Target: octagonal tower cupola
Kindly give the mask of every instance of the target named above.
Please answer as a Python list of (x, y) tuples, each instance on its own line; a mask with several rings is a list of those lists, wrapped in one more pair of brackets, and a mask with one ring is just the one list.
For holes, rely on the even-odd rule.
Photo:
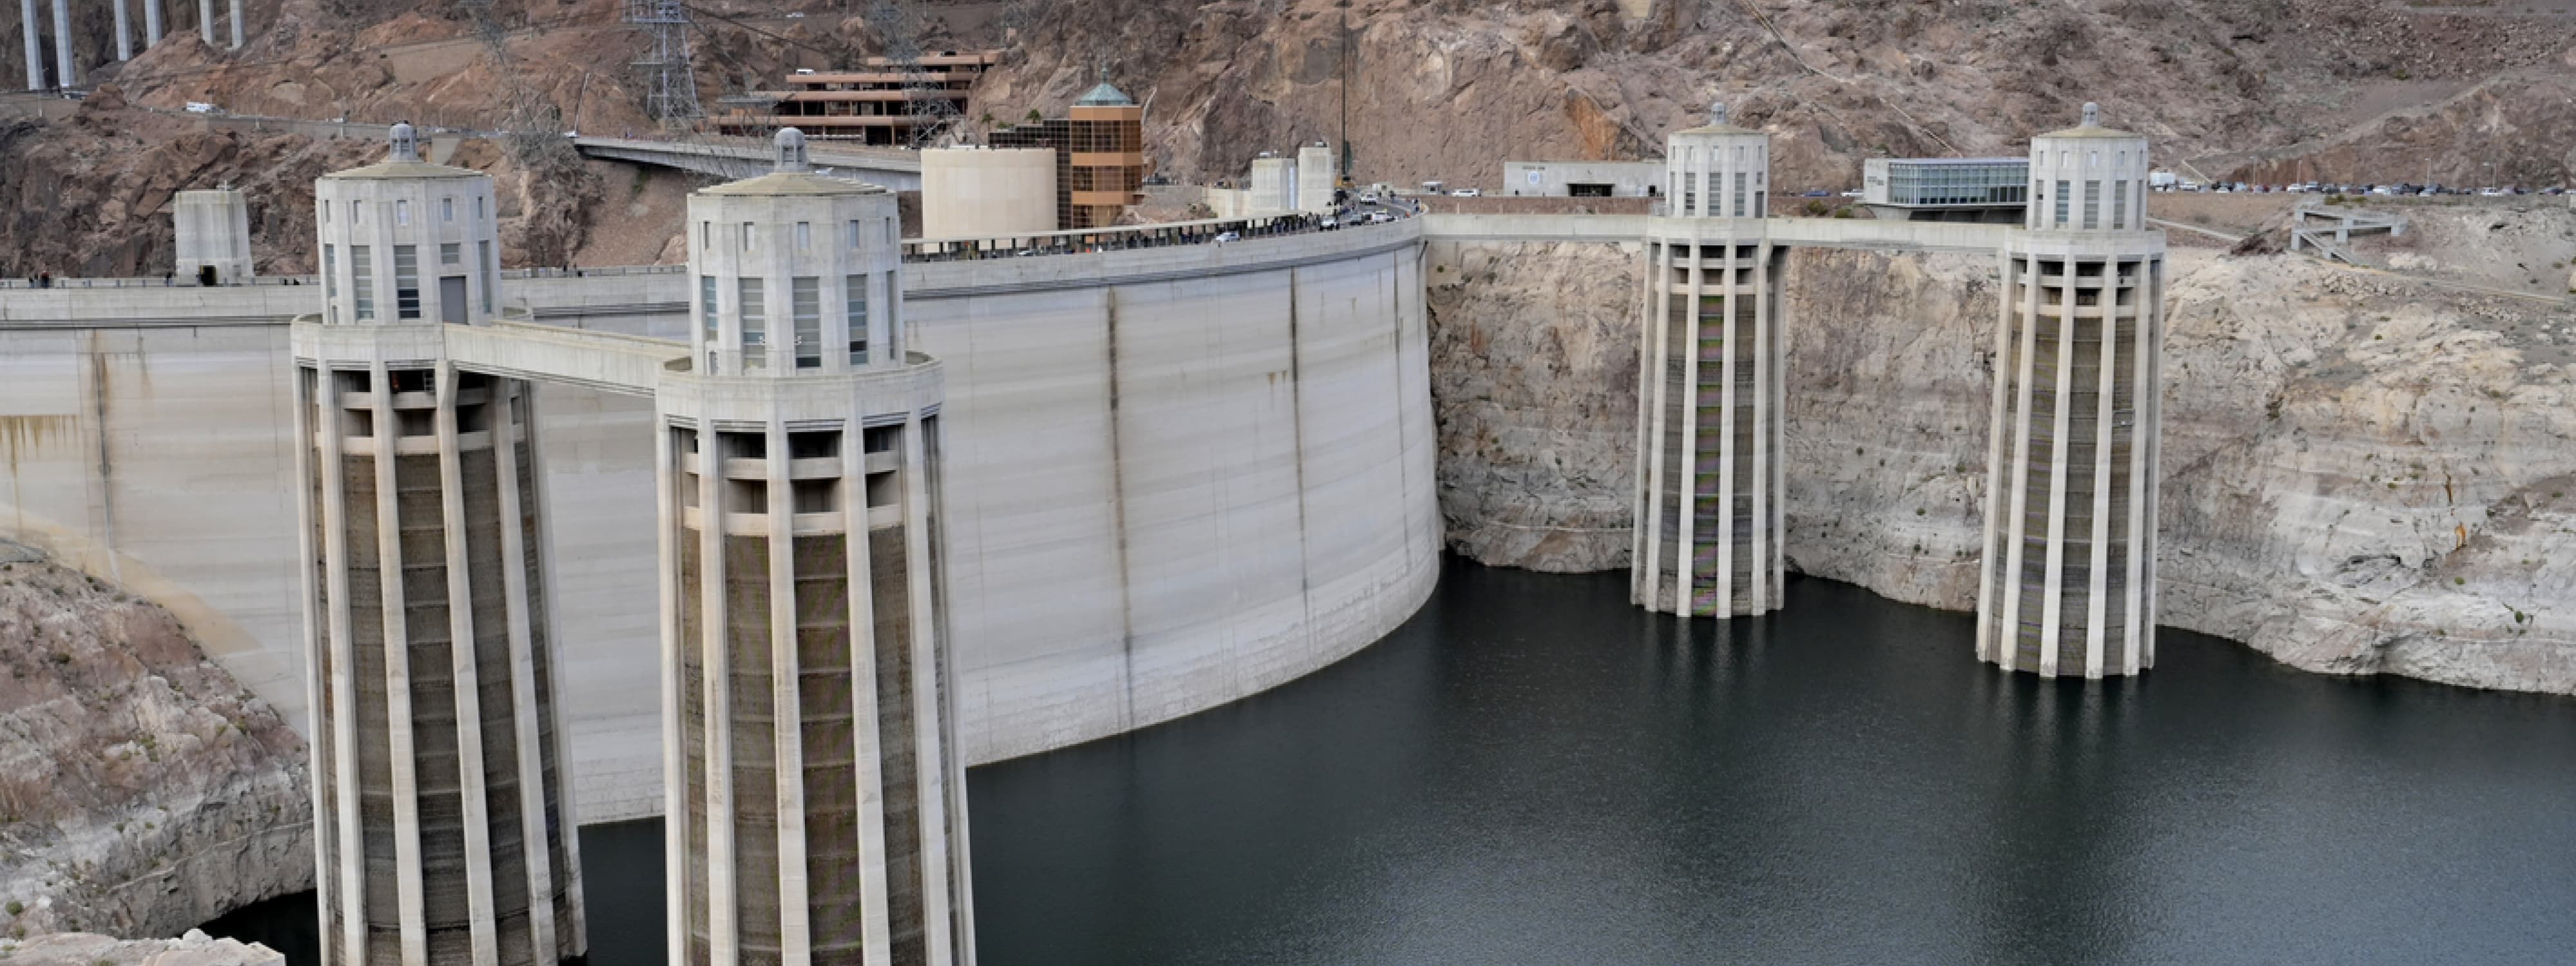
[(687, 228), (690, 254), (692, 343), (699, 370), (708, 374), (785, 376), (834, 373), (900, 364), (903, 348), (899, 221), (895, 196), (884, 188), (812, 173), (803, 133), (790, 127), (775, 135), (773, 172), (698, 191), (689, 197)]
[(1673, 132), (1667, 139), (1665, 186), (1667, 211), (1674, 217), (1764, 217), (1767, 209), (1770, 136), (1765, 132), (1737, 127), (1730, 122), (1726, 104), (1712, 104), (1709, 124)]
[(327, 324), (486, 323), (501, 311), (497, 204), (491, 178), (480, 172), (423, 161), (414, 126), (399, 122), (389, 130), (387, 158), (380, 163), (326, 174), (316, 182), (316, 221)]
[(2032, 230), (2063, 231), (2140, 231), (2145, 229), (2145, 200), (2150, 167), (2147, 137), (2102, 126), (2099, 104), (2086, 103), (2079, 126), (2033, 137), (2030, 158), (2031, 186), (2025, 227)]

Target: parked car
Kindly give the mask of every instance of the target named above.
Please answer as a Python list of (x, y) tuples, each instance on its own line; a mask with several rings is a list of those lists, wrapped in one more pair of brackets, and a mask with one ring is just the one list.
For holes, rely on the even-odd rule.
[(1480, 197), (1481, 193), (1480, 189), (1472, 188), (1461, 188), (1451, 192), (1452, 197)]
[(1847, 190), (1840, 193), (1840, 196), (1846, 198), (1859, 198), (1863, 197), (1863, 192), (1859, 190)]
[(1802, 193), (1801, 197), (1814, 198), (1822, 198), (1831, 196), (1830, 192), (1820, 189), (1813, 189)]
[(211, 114), (218, 113), (217, 107), (211, 103), (199, 102), (186, 102), (184, 110), (189, 113), (204, 114)]
[(1219, 234), (1214, 239), (1215, 242), (1222, 243), (1242, 240), (1238, 232), (1228, 231)]

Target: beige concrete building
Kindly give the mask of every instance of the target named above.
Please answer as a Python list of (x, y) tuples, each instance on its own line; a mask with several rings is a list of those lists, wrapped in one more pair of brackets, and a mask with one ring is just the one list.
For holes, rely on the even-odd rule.
[(1668, 163), (1663, 160), (1639, 161), (1505, 161), (1502, 190), (1496, 193), (1511, 196), (1569, 197), (1657, 197), (1668, 179)]
[(1272, 215), (1297, 211), (1300, 179), (1297, 160), (1265, 151), (1251, 163), (1247, 180), (1247, 215)]
[(293, 325), (294, 415), (306, 679), (312, 738), (317, 884), (324, 964), (551, 964), (584, 952), (575, 815), (555, 697), (560, 656), (547, 596), (552, 585), (532, 388), (520, 381), (458, 371), (443, 351), (444, 324), (487, 325), (495, 314), (496, 209), (488, 176), (421, 162), (411, 126), (396, 124), (386, 162), (323, 176), (315, 187), (322, 257), (324, 310)]
[(2158, 392), (2163, 337), (2163, 235), (2145, 229), (2148, 147), (2145, 137), (2100, 126), (2097, 106), (2086, 104), (2081, 126), (2032, 139), (2027, 230), (2016, 235), (2001, 256), (2004, 281), (1997, 334), (1978, 631), (1980, 658), (2010, 670), (2091, 677), (2137, 674), (2154, 661)]
[(1785, 563), (1782, 545), (1784, 305), (1780, 296), (1785, 254), (1763, 231), (1769, 135), (1729, 125), (1720, 104), (1708, 125), (1676, 132), (1668, 139), (1665, 177), (1676, 217), (1650, 221), (1640, 381), (1639, 458), (1632, 598), (1650, 610), (1696, 616), (1755, 615), (1778, 609)]
[(179, 191), (176, 195), (173, 210), (176, 255), (175, 275), (207, 285), (239, 284), (254, 277), (247, 204), (243, 193), (226, 185), (213, 189)]
[(921, 151), (923, 237), (935, 239), (977, 238), (1045, 233), (1056, 230), (1056, 156), (1052, 148), (1003, 149), (964, 147)]
[(1331, 144), (1320, 140), (1305, 144), (1296, 155), (1294, 209), (1304, 213), (1325, 214), (1333, 211), (1338, 168)]
[(670, 962), (677, 966), (724, 964), (968, 964), (974, 961), (966, 812), (939, 555), (940, 366), (905, 345), (896, 200), (890, 191), (810, 174), (801, 133), (780, 131), (774, 173), (696, 192), (689, 201), (692, 371), (666, 373), (655, 393), (660, 534)]

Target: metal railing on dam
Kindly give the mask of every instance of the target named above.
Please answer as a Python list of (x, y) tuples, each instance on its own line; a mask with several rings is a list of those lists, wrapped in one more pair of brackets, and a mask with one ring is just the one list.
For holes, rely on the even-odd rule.
[(39, 290), (44, 289), (143, 288), (223, 288), (253, 286), (294, 287), (319, 285), (319, 277), (314, 275), (267, 276), (213, 286), (200, 285), (195, 279), (173, 274), (156, 277), (98, 277), (0, 278), (0, 289)]
[(1995, 253), (2006, 246), (2019, 226), (2007, 225), (1826, 218), (1700, 219), (1623, 215), (1435, 214), (1423, 216), (1425, 240), (1434, 241), (1642, 242), (1648, 234), (1681, 235), (1700, 230), (1716, 230), (1739, 241), (1766, 240), (1779, 246), (1897, 252)]
[[(1414, 612), (1438, 577), (1440, 548), (1419, 222), (1037, 257), (905, 264), (908, 346), (944, 365), (942, 564), (948, 571), (962, 743), (976, 763), (1046, 750), (1185, 715), (1286, 682), (1374, 642)], [(46, 428), (0, 436), (10, 472), (0, 476), (0, 527), (170, 607), (228, 670), (295, 721), (304, 716), (293, 492), (290, 319), (320, 310), (319, 289), (248, 287), (0, 291), (0, 417)], [(656, 639), (652, 402), (624, 390), (679, 354), (687, 330), (686, 275), (659, 270), (515, 279), (508, 297), (585, 327), (501, 325), (450, 334), (447, 352), (465, 368), (542, 380), (545, 473), (557, 565), (552, 596), (566, 647), (563, 701), (586, 821), (645, 816), (661, 808), (657, 668), (645, 656)]]
[[(1316, 214), (1282, 214), (1266, 216), (1164, 223), (973, 238), (912, 240), (902, 244), (905, 262), (969, 261), (1024, 257), (1038, 257), (1230, 242), (1342, 229)], [(1352, 229), (1375, 226), (1352, 225)]]

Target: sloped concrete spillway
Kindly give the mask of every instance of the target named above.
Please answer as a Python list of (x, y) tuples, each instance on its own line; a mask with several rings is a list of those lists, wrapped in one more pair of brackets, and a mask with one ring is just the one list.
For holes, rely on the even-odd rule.
[[(1056, 748), (1184, 715), (1295, 679), (1381, 638), (1426, 600), (1440, 570), (1418, 221), (1335, 232), (1171, 248), (903, 267), (908, 320), (918, 348), (946, 366), (944, 542), (964, 756), (973, 764)], [(233, 674), (303, 727), (307, 714), (299, 649), (289, 318), (313, 312), (321, 293), (313, 287), (157, 288), (0, 291), (0, 376), (11, 433), (0, 489), (0, 525), (168, 604)], [(651, 403), (579, 384), (544, 386), (541, 436), (557, 584), (549, 598), (563, 642), (562, 698), (582, 822), (636, 817), (661, 811)], [(560, 334), (566, 342), (610, 343), (616, 334), (680, 338), (687, 320), (683, 274), (655, 271), (511, 280), (507, 289), (543, 323), (603, 331)]]

